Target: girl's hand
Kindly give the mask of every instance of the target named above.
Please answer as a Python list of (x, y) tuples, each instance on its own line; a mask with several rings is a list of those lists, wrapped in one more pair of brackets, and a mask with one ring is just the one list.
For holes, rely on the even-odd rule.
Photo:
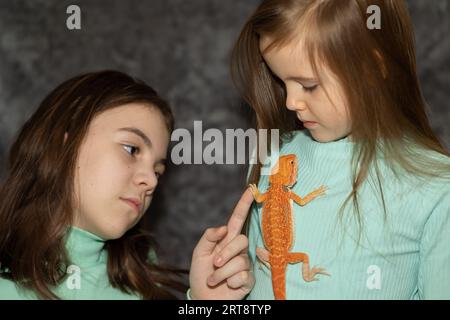
[(204, 300), (209, 299), (242, 299), (250, 292), (253, 287), (255, 282), (254, 277), (251, 271), (251, 263), (247, 253), (248, 247), (248, 240), (246, 236), (241, 234), (242, 229), (251, 205), (253, 201), (253, 197), (251, 192), (248, 188), (242, 196), (234, 210), (232, 215), (226, 226), (215, 228), (210, 228), (206, 230), (193, 252), (192, 260), (189, 279), (190, 281), (191, 298)]

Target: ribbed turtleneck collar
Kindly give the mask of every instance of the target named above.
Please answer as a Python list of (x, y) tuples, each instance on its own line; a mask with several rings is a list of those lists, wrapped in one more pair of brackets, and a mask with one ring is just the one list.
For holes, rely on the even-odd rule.
[(302, 142), (297, 146), (305, 152), (312, 153), (320, 155), (325, 155), (327, 154), (331, 156), (343, 157), (347, 158), (349, 156), (351, 157), (354, 148), (356, 144), (347, 136), (337, 140), (328, 142), (318, 142), (313, 138), (308, 130), (300, 130), (294, 132), (294, 139), (298, 139)]
[(72, 226), (68, 229), (68, 233), (66, 243), (66, 248), (71, 261), (74, 265), (87, 267), (101, 263), (106, 263), (106, 250), (104, 250), (105, 240), (94, 234), (82, 229)]
[[(291, 140), (286, 140), (281, 148), (281, 154), (296, 154), (298, 161), (298, 173), (297, 182), (294, 188), (304, 191), (314, 190), (321, 185), (326, 185), (334, 188), (343, 183), (350, 185), (350, 180), (341, 180), (345, 177), (351, 177), (351, 160), (355, 145), (348, 136), (335, 141), (325, 142), (319, 142), (313, 139), (308, 130), (301, 130), (292, 132), (293, 135)], [(266, 180), (267, 176), (262, 179)]]

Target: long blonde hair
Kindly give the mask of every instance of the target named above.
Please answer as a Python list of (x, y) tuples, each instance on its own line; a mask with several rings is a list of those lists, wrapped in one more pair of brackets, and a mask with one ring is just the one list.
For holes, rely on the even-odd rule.
[[(347, 100), (352, 124), (352, 139), (355, 145), (352, 161), (352, 189), (340, 210), (341, 219), (346, 205), (352, 198), (358, 224), (362, 229), (362, 221), (358, 203), (358, 189), (367, 178), (372, 164), (375, 169), (377, 183), (384, 209), (385, 219), (387, 214), (379, 168), (377, 164), (377, 153), (381, 153), (397, 178), (399, 169), (418, 177), (448, 177), (450, 172), (448, 161), (441, 161), (436, 158), (450, 155), (431, 128), (426, 112), (427, 107), (422, 95), (417, 77), (414, 35), (410, 18), (405, 2), (401, 0), (266, 0), (261, 3), (250, 17), (243, 28), (232, 52), (231, 70), (233, 79), (242, 96), (256, 113), (256, 128), (261, 129), (280, 129), (281, 133), (288, 133), (301, 127), (294, 114), (285, 107), (286, 94), (282, 82), (271, 73), (260, 52), (259, 43), (261, 36), (273, 39), (267, 50), (281, 47), (301, 36), (316, 75), (320, 62), (334, 73), (342, 86)], [(382, 19), (381, 29), (370, 29), (366, 28), (367, 8), (371, 5), (376, 5), (381, 9)], [(258, 183), (261, 166), (256, 164), (249, 175), (249, 183)]]

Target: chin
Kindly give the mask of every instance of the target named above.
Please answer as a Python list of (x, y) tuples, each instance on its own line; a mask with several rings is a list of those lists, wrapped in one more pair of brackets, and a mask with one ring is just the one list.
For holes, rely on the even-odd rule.
[(321, 135), (310, 131), (311, 135), (315, 141), (322, 143), (326, 143), (336, 141), (341, 139), (345, 137), (347, 135), (339, 136), (333, 136)]
[(113, 240), (121, 238), (130, 228), (129, 227), (124, 225), (125, 226), (119, 225), (121, 226), (114, 226), (114, 225), (107, 228), (103, 229), (102, 235), (101, 237), (106, 240)]
[(315, 141), (322, 143), (330, 142), (334, 140), (333, 138), (319, 135), (315, 134), (316, 133), (311, 132), (311, 135)]

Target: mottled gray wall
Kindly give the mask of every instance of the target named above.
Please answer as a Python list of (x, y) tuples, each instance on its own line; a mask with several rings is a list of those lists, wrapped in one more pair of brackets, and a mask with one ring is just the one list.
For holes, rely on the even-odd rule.
[[(245, 128), (249, 127), (248, 114), (233, 88), (229, 77), (228, 64), (230, 48), (246, 18), (260, 1), (219, 0), (77, 1), (53, 0), (12, 1), (0, 0), (0, 175), (4, 170), (4, 163), (7, 151), (18, 130), (48, 92), (63, 80), (83, 72), (109, 68), (121, 70), (144, 79), (168, 99), (173, 107), (178, 127), (193, 129), (193, 120), (202, 120), (204, 128)], [(237, 165), (171, 165), (149, 213), (161, 246), (161, 260), (188, 268), (193, 247), (206, 227), (225, 223), (243, 188), (245, 167)], [(430, 114), (434, 128), (446, 144), (450, 147), (449, 108), (450, 46), (449, 35), (450, 2), (446, 0), (409, 0), (410, 7), (416, 31), (420, 76), (425, 96), (430, 105)], [(82, 31), (68, 31), (66, 27), (66, 6), (77, 3), (82, 9)]]

